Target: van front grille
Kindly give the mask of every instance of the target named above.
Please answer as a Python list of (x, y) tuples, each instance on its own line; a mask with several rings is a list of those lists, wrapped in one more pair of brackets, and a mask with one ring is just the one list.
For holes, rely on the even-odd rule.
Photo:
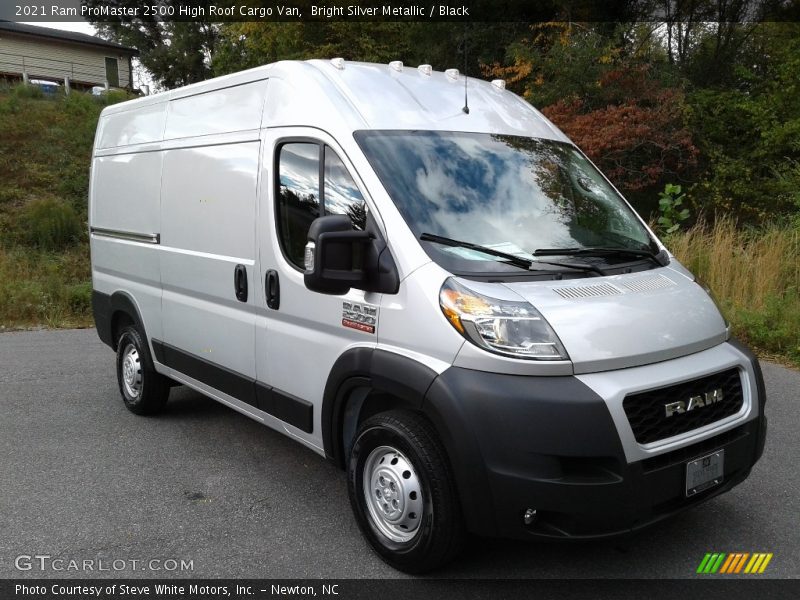
[(735, 368), (679, 384), (630, 395), (624, 399), (623, 406), (637, 442), (647, 444), (688, 432), (715, 422), (735, 414), (740, 410), (743, 404), (743, 393), (739, 371)]

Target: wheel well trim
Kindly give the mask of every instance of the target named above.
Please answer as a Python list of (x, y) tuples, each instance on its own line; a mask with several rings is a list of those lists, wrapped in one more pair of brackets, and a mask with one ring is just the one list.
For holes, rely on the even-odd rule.
[(140, 330), (151, 353), (150, 341), (137, 302), (131, 294), (122, 290), (118, 290), (109, 295), (93, 289), (93, 309), (96, 327), (101, 340), (116, 351), (117, 340), (114, 334), (114, 323), (119, 314), (126, 314)]
[[(391, 408), (412, 410), (421, 414), (429, 421), (444, 449), (451, 468), (468, 529), (476, 533), (490, 534), (497, 528), (493, 518), (493, 501), (479, 443), (473, 430), (474, 425), (463, 411), (458, 410), (459, 404), (440, 375), (423, 364), (411, 358), (384, 350), (371, 348), (355, 348), (344, 353), (332, 368), (325, 390), (321, 415), (323, 443), (326, 456), (341, 468), (346, 468), (346, 451), (344, 447), (345, 410), (349, 404), (356, 391), (365, 387), (392, 395), (397, 401)], [(369, 403), (369, 396), (362, 402)]]
[(323, 395), (321, 418), (323, 445), (326, 457), (334, 461), (340, 468), (344, 468), (346, 463), (343, 434), (345, 412), (353, 392), (366, 387), (375, 392), (385, 392), (397, 400), (396, 407), (422, 411), (426, 393), (438, 374), (424, 364), (403, 355), (374, 347), (358, 347), (349, 349), (340, 356), (331, 368)]

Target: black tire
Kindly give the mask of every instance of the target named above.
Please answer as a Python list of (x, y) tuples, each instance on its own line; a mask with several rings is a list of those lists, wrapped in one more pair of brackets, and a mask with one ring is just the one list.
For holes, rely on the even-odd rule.
[[(452, 560), (460, 550), (464, 536), (464, 527), (456, 487), (445, 451), (432, 426), (423, 416), (409, 411), (391, 411), (370, 417), (359, 428), (350, 454), (348, 466), (348, 486), (351, 505), (360, 528), (375, 551), (390, 565), (401, 571), (418, 574), (434, 570)], [(404, 467), (404, 463), (412, 468), (400, 472), (399, 478), (391, 469)], [(393, 539), (389, 536), (413, 536), (408, 539)], [(420, 487), (419, 496), (414, 493), (416, 484)], [(421, 506), (421, 515), (411, 512)], [(387, 495), (385, 505), (381, 490)], [(379, 517), (381, 508), (386, 519)], [(407, 500), (402, 504), (396, 504), (402, 498)], [(397, 508), (390, 508), (389, 503), (394, 503)], [(390, 471), (383, 469), (391, 463)], [(381, 480), (381, 473), (387, 476)]]
[[(167, 401), (170, 389), (169, 379), (155, 372), (147, 343), (137, 327), (131, 325), (124, 328), (118, 338), (116, 366), (119, 389), (126, 407), (132, 412), (138, 415), (149, 415), (154, 414), (162, 410)], [(126, 384), (126, 374), (129, 379)]]

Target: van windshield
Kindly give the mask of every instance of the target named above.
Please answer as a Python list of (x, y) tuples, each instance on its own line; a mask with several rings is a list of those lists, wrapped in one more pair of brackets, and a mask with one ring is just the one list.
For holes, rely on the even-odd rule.
[[(358, 131), (355, 138), (408, 225), (418, 238), (435, 242), (423, 244), (432, 258), (444, 266), (459, 272), (508, 271), (514, 268), (514, 261), (504, 260), (500, 254), (517, 256), (535, 262), (537, 249), (552, 257), (558, 249), (615, 248), (657, 253), (659, 249), (639, 219), (591, 163), (571, 144), (548, 140), (496, 134), (427, 131)], [(630, 255), (605, 252), (598, 259), (604, 261), (631, 261)], [(466, 242), (462, 245), (435, 243), (436, 236)], [(466, 246), (479, 246), (497, 251), (491, 255)]]

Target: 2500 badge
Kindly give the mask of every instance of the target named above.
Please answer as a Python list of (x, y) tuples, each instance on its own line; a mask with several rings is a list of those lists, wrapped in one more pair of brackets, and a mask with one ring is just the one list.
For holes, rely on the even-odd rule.
[(342, 326), (355, 329), (368, 333), (374, 334), (376, 329), (378, 313), (378, 307), (366, 304), (344, 301), (343, 306)]

